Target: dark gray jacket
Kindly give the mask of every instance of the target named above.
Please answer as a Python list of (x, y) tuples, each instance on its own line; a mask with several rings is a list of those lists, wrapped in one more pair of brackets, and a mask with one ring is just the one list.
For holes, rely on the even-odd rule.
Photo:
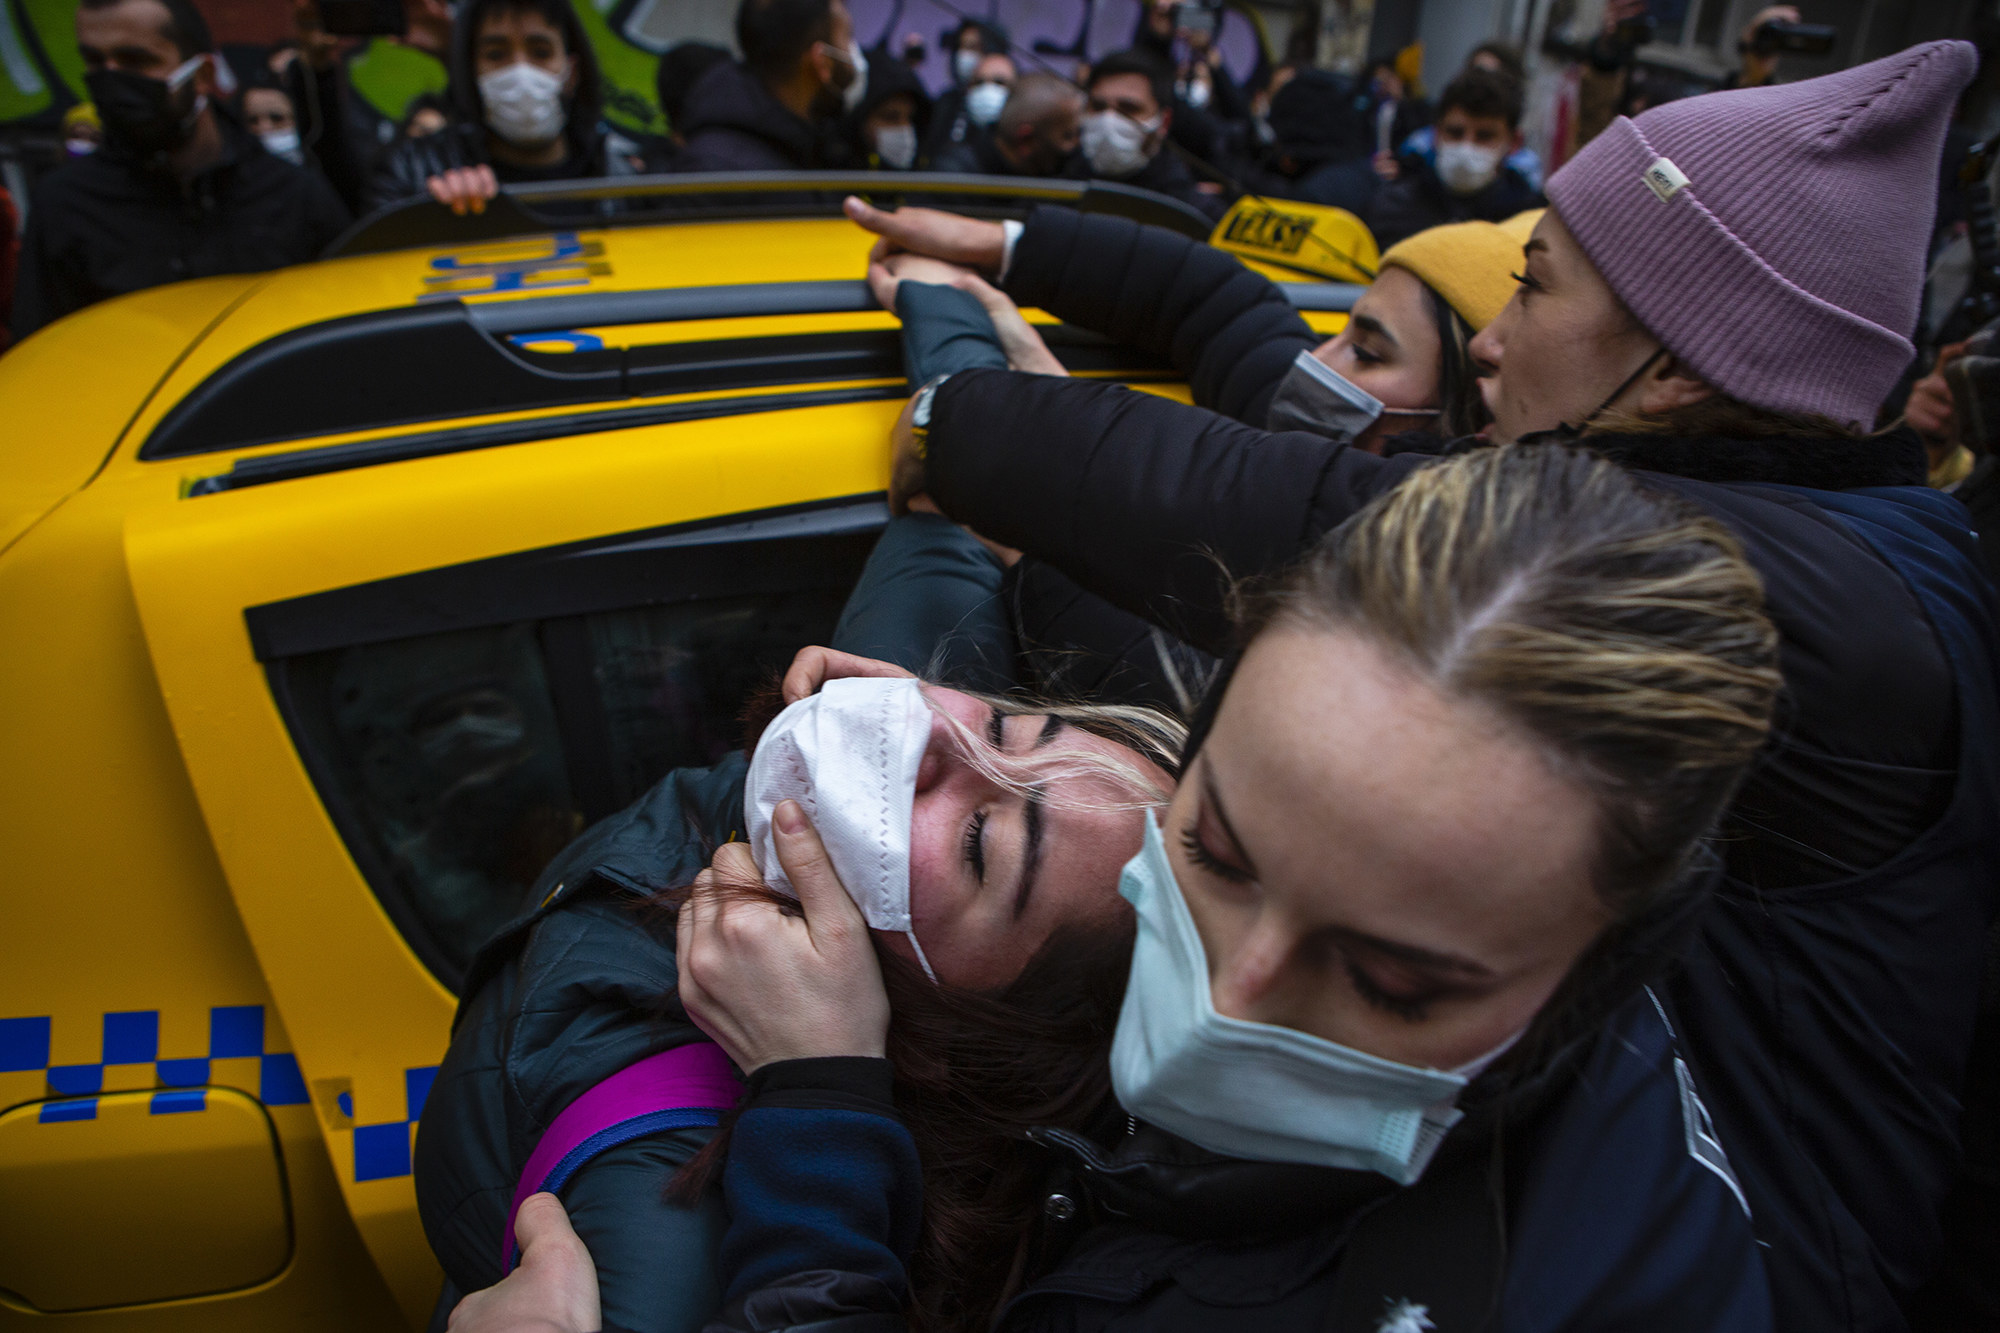
[[(449, 1050), (426, 1103), (414, 1157), (420, 1219), (449, 1280), (437, 1327), (458, 1295), (500, 1280), (503, 1228), (512, 1193), (532, 1150), (555, 1116), (587, 1089), (646, 1056), (704, 1038), (678, 1006), (672, 915), (643, 905), (651, 894), (690, 883), (716, 845), (741, 832), (745, 760), (739, 753), (708, 769), (677, 769), (630, 808), (591, 828), (544, 871), (532, 897), (540, 905), (491, 940), (472, 964)], [(581, 1168), (560, 1195), (598, 1267), (606, 1326), (646, 1333), (694, 1329), (720, 1303), (715, 1252), (725, 1223), (715, 1197), (690, 1210), (665, 1201), (665, 1185), (714, 1131), (696, 1128), (665, 1131), (606, 1150)]]

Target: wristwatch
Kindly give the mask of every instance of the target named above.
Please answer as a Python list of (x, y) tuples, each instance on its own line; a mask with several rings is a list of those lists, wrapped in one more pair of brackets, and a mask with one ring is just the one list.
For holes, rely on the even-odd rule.
[(911, 425), (916, 455), (920, 460), (927, 459), (928, 430), (932, 414), (933, 402), (937, 390), (950, 376), (952, 371), (934, 376), (925, 382), (912, 397)]

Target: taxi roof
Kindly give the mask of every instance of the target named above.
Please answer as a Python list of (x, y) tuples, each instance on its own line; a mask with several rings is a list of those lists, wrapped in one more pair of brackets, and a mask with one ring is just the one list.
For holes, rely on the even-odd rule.
[[(1139, 189), (1098, 183), (882, 173), (769, 173), (550, 183), (509, 188), (484, 215), (462, 218), (425, 199), (359, 222), (325, 260), (269, 273), (188, 283), (109, 301), (56, 323), (0, 362), (0, 387), (57, 409), (48, 385), (100, 366), (85, 431), (72, 415), (57, 430), (16, 436), (26, 465), (0, 493), (0, 508), (26, 521), (119, 454), (135, 462), (243, 453), (225, 473), (188, 479), (191, 494), (402, 458), (654, 421), (767, 409), (775, 385), (796, 405), (899, 390), (902, 371), (894, 317), (878, 308), (861, 276), (872, 238), (841, 216), (840, 201), (852, 191), (990, 216), (1022, 216), (1037, 203), (1059, 202), (1207, 235), (1207, 221), (1189, 207)], [(1053, 328), (1061, 356), (1086, 373), (1165, 371), (1079, 331)], [(1302, 309), (1346, 310), (1356, 289), (1287, 283)]]

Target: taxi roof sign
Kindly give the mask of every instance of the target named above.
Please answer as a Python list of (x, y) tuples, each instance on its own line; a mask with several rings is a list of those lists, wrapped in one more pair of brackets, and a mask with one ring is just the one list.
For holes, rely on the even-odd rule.
[(1215, 227), (1209, 243), (1262, 266), (1283, 271), (1279, 276), (1365, 284), (1375, 279), (1380, 254), (1372, 234), (1356, 215), (1340, 208), (1288, 200), (1272, 200), (1249, 194), (1238, 201)]

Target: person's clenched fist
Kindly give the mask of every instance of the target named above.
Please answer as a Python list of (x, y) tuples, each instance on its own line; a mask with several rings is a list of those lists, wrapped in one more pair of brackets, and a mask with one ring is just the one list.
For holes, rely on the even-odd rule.
[(686, 1013), (746, 1074), (775, 1061), (832, 1056), (881, 1057), (885, 1054), (889, 1007), (868, 926), (836, 875), (823, 846), (797, 802), (786, 801), (773, 814), (774, 839), (782, 866), (799, 895), (799, 916), (760, 896), (732, 889), (731, 884), (755, 884), (760, 878), (746, 846), (727, 843), (697, 880), (677, 919), (679, 994)]

